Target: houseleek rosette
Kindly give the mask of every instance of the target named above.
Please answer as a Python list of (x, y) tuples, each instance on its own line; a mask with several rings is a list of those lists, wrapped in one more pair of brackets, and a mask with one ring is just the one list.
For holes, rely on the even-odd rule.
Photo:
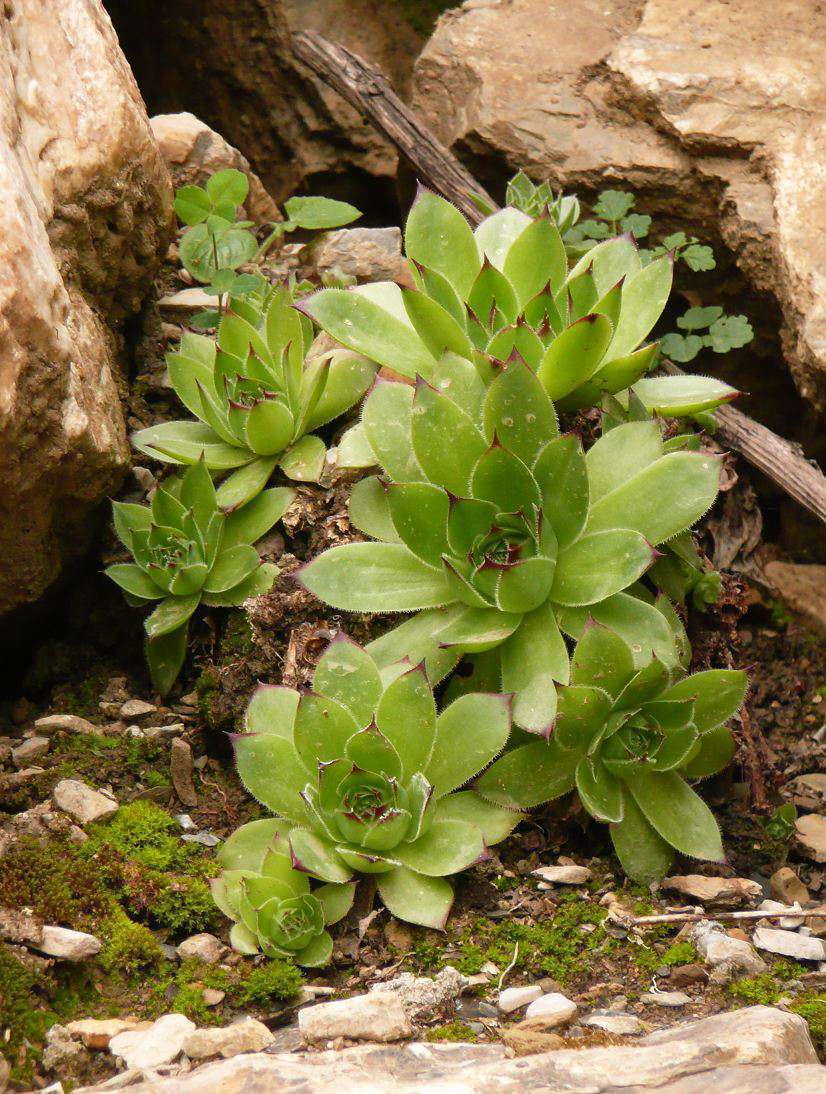
[(356, 875), (376, 875), (378, 892), (391, 913), (412, 923), (441, 928), (447, 919), (454, 895), (446, 877), (468, 867), (483, 857), (487, 847), (507, 837), (522, 814), (487, 803), (472, 792), (458, 790), (498, 755), (507, 743), (511, 724), (509, 696), (466, 693), (439, 714), (423, 666), (397, 665), (383, 677), (371, 655), (341, 635), (325, 650), (314, 675), (313, 690), (301, 693), (285, 687), (260, 686), (246, 710), (245, 731), (234, 738), (238, 775), (251, 794), (283, 820), (293, 867), (333, 886), (347, 883)]
[[(641, 380), (656, 362), (657, 343), (643, 344), (663, 312), (672, 288), (673, 264), (670, 254), (644, 264), (630, 232), (598, 243), (569, 269), (566, 249), (553, 216), (545, 212), (535, 218), (510, 205), (488, 217), (473, 231), (455, 206), (421, 187), (405, 224), (405, 249), (416, 287), (410, 290), (383, 282), (354, 290), (324, 289), (303, 301), (300, 307), (341, 344), (402, 375), (430, 379), (446, 349), (473, 363), (486, 383), (495, 375), (495, 364), (518, 352), (540, 379), (551, 398), (565, 411), (597, 405), (606, 393), (619, 395), (627, 407), (629, 387), (648, 411), (677, 416), (706, 412), (737, 395), (732, 387), (707, 377), (663, 377)], [(343, 449), (356, 466), (365, 451), (359, 427)]]
[(146, 655), (153, 683), (161, 694), (167, 694), (178, 674), (185, 658), (189, 619), (200, 603), (215, 607), (233, 606), (269, 590), (279, 571), (273, 564), (262, 564), (253, 543), (262, 537), (284, 513), (294, 493), (282, 488), (267, 489), (242, 508), (228, 515), (219, 508), (215, 488), (203, 458), (198, 460), (182, 476), (168, 480), (156, 489), (150, 506), (113, 502), (114, 528), (125, 547), (132, 553), (135, 562), (108, 566), (105, 573), (123, 589), (130, 603), (141, 606), (160, 601), (145, 621)]
[(362, 612), (417, 612), (411, 619), (371, 644), (369, 650), (383, 667), (407, 655), (414, 663), (425, 656), (432, 681), (446, 675), (464, 653), (473, 654), (488, 689), (513, 693), (515, 724), (534, 732), (545, 732), (556, 714), (555, 684), (569, 683), (569, 658), (562, 632), (577, 636), (584, 607), (598, 619), (614, 620), (642, 657), (655, 651), (667, 657), (672, 640), (667, 619), (640, 596), (636, 584), (657, 556), (655, 546), (686, 529), (708, 509), (717, 494), (719, 462), (708, 453), (669, 450), (655, 421), (627, 423), (609, 431), (585, 454), (576, 435), (560, 435), (553, 405), (539, 379), (521, 359), (512, 360), (487, 387), (469, 361), (446, 354), (427, 383), (419, 377), (415, 390), (405, 383), (378, 381), (365, 403), (361, 424), (385, 474), (358, 482), (350, 496), (350, 519), (378, 542), (341, 545), (323, 553), (300, 571), (299, 580), (320, 599), (338, 609)]
[(712, 670), (685, 676), (686, 656), (670, 667), (656, 658), (636, 670), (632, 648), (610, 629), (590, 622), (579, 641), (572, 660), (571, 685), (560, 690), (557, 715), (547, 739), (516, 747), (491, 766), (476, 783), (476, 790), (490, 802), (510, 808), (530, 808), (575, 789), (583, 806), (596, 819), (610, 824), (614, 847), (626, 874), (638, 881), (660, 880), (669, 870), (675, 850), (690, 857), (718, 862), (724, 859), (720, 834), (714, 815), (687, 781), (713, 776), (731, 760), (735, 747), (725, 723), (739, 711), (748, 682), (744, 671)]
[(302, 966), (319, 966), (327, 964), (332, 954), (332, 939), (326, 928), (340, 920), (352, 907), (355, 883), (326, 884), (311, 890), (309, 877), (292, 866), (288, 841), (289, 827), (280, 821), (267, 819), (252, 822), (241, 827), (227, 840), (217, 854), (224, 871), (209, 883), (217, 906), (235, 923), (230, 932), (230, 942), (236, 951), (247, 954), (263, 951), (268, 957), (290, 957)]
[(368, 389), (376, 367), (363, 357), (341, 348), (309, 357), (313, 334), (311, 323), (293, 308), (290, 288), (267, 286), (260, 293), (229, 298), (228, 307), (219, 323), (217, 340), (189, 332), (184, 333), (179, 351), (167, 356), (169, 377), (179, 399), (198, 420), (165, 422), (137, 432), (132, 439), (137, 449), (161, 461), (188, 464), (203, 458), (213, 474), (229, 473), (218, 490), (219, 503), (226, 509), (242, 505), (262, 489), (277, 466), (289, 479), (317, 482), (325, 463), (326, 445), (313, 431), (353, 407)]

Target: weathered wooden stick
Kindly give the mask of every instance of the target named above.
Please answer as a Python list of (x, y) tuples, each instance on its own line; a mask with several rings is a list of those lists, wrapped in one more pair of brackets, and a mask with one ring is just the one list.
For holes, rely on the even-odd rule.
[[(400, 100), (381, 71), (350, 51), (314, 32), (300, 32), (292, 38), (293, 53), (348, 102), (370, 120), (410, 163), (419, 178), (459, 208), (472, 224), (478, 224), (484, 216), (469, 195), (474, 194), (494, 208), (496, 204), (457, 159)], [(826, 477), (790, 443), (732, 407), (726, 405), (717, 411), (720, 440), (765, 474), (810, 512), (826, 523)], [(681, 371), (672, 365), (668, 370), (675, 374)]]
[(809, 911), (790, 908), (781, 912), (751, 911), (740, 911), (704, 913), (673, 913), (636, 917), (617, 917), (616, 921), (633, 927), (675, 923), (697, 922), (705, 920), (718, 920), (735, 921), (765, 919), (770, 920), (786, 918), (802, 919), (817, 918), (826, 918), (826, 910), (813, 910)]

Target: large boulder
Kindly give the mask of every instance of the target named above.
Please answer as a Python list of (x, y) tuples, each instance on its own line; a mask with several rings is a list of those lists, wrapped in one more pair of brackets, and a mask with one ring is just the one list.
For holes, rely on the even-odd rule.
[(267, 0), (165, 0), (104, 0), (152, 113), (190, 110), (248, 156), (270, 194), (280, 203), (301, 187), (375, 204), (393, 199), (397, 158), (394, 149), (363, 118), (291, 56), (290, 36), (301, 29), (321, 32), (378, 64), (403, 92), (409, 85), (413, 64), (436, 13), (455, 0)]
[(673, 217), (731, 251), (749, 289), (780, 306), (783, 351), (800, 394), (821, 410), (826, 402), (826, 201), (824, 101), (826, 81), (820, 53), (826, 15), (819, 0), (713, 0), (689, 6), (682, 0), (507, 0), (474, 0), (443, 16), (416, 65), (413, 102), (434, 130), (492, 185), (518, 167), (560, 186), (592, 192), (623, 185), (642, 193), (645, 210)]
[(0, 612), (36, 599), (57, 575), (66, 556), (79, 547), (88, 510), (117, 488), (130, 459), (118, 391), (123, 366), (122, 321), (139, 310), (151, 284), (171, 230), (171, 192), (168, 176), (151, 134), (142, 100), (100, 0), (17, 0), (4, 6), (0, 26), (0, 472)]

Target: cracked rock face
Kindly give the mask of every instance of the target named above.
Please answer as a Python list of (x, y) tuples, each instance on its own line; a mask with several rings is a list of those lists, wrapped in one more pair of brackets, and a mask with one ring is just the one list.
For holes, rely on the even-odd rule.
[(89, 509), (115, 490), (130, 460), (117, 388), (122, 366), (121, 327), (124, 319), (140, 310), (171, 231), (171, 192), (168, 176), (152, 137), (142, 100), (99, 0), (4, 0), (0, 15), (0, 407), (0, 612), (36, 599), (58, 574), (65, 556), (82, 547), (84, 523)]
[(826, 27), (826, 10), (815, 0), (713, 0), (688, 7), (680, 0), (583, 0), (514, 0), (467, 5), (444, 16), (417, 63), (413, 103), (440, 137), (484, 177), (485, 167), (499, 179), (518, 168), (562, 186), (592, 192), (624, 185), (639, 192), (647, 211), (679, 209), (685, 225), (721, 240), (731, 250), (750, 288), (775, 298), (782, 316), (783, 352), (800, 394), (820, 410), (826, 405), (826, 274), (823, 257), (826, 237), (826, 81), (818, 47)]

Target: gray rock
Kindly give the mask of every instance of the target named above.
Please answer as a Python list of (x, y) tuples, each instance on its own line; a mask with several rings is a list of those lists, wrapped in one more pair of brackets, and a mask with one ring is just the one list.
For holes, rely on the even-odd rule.
[(692, 1002), (691, 997), (685, 993), (680, 991), (659, 991), (657, 992), (647, 992), (642, 994), (640, 998), (642, 1003), (648, 1005), (653, 1005), (665, 1007), (682, 1007)]
[(82, 826), (114, 815), (119, 807), (117, 802), (79, 780), (65, 779), (57, 783), (52, 792), (52, 801), (54, 806), (70, 816)]
[(230, 1058), (241, 1053), (259, 1052), (268, 1048), (274, 1040), (273, 1034), (264, 1024), (251, 1017), (245, 1017), (228, 1026), (198, 1029), (188, 1035), (183, 1043), (183, 1051), (190, 1059), (197, 1060), (204, 1059), (220, 1055), (224, 1058)]
[(754, 944), (759, 949), (800, 960), (813, 961), (826, 961), (826, 940), (814, 937), (810, 937), (791, 931), (760, 927), (754, 931)]
[(158, 708), (153, 704), (137, 698), (132, 698), (123, 703), (120, 708), (120, 717), (127, 722), (139, 721), (140, 719), (156, 712)]
[(374, 991), (364, 995), (309, 1006), (299, 1011), (299, 1029), (307, 1042), (321, 1042), (340, 1037), (353, 1040), (388, 1042), (413, 1037), (413, 1029), (399, 994), (395, 992)]
[(499, 993), (497, 1003), (499, 1010), (505, 1014), (511, 1014), (527, 1006), (542, 996), (543, 991), (539, 984), (518, 986), (505, 989)]
[(0, 940), (20, 945), (37, 946), (42, 942), (43, 932), (43, 924), (28, 909), (0, 908)]
[(805, 920), (804, 915), (792, 915), (796, 911), (803, 912), (799, 902), (792, 905), (775, 900), (763, 900), (758, 907), (758, 910), (773, 913), (789, 912), (778, 920), (773, 920), (773, 925), (778, 926), (783, 929), (796, 929), (802, 926)]
[(795, 835), (797, 843), (807, 858), (819, 863), (826, 863), (826, 816), (812, 813), (799, 817), (795, 825)]
[(59, 732), (68, 732), (88, 734), (96, 734), (100, 733), (100, 728), (82, 717), (70, 714), (54, 714), (37, 719), (33, 725), (40, 735), (50, 737)]
[(67, 1027), (60, 1025), (54, 1025), (47, 1030), (45, 1047), (42, 1058), (43, 1067), (47, 1070), (55, 1070), (83, 1051), (83, 1045), (73, 1038)]
[(364, 281), (397, 280), (404, 270), (401, 251), (401, 231), (396, 227), (382, 228), (345, 228), (324, 233), (314, 239), (308, 249), (307, 256), (310, 263), (322, 274), (344, 275)]
[(452, 1009), (466, 987), (468, 982), (466, 977), (450, 966), (446, 966), (434, 978), (417, 977), (407, 972), (392, 980), (371, 986), (371, 992), (394, 993), (399, 997), (406, 1013), (411, 1022), (421, 1022), (443, 1015)]
[(181, 942), (176, 948), (177, 955), (182, 959), (195, 958), (207, 964), (217, 964), (227, 952), (227, 947), (215, 936), (209, 933), (200, 933), (189, 937)]
[(525, 1020), (540, 1025), (545, 1029), (550, 1029), (566, 1023), (576, 1016), (578, 1009), (576, 1004), (561, 993), (551, 993), (541, 996), (528, 1005), (525, 1015)]
[(580, 885), (588, 881), (592, 876), (591, 870), (587, 867), (574, 864), (563, 864), (552, 866), (544, 866), (532, 871), (531, 875), (537, 877), (543, 882), (550, 884), (575, 885)]
[(596, 1028), (617, 1036), (635, 1036), (644, 1033), (644, 1027), (638, 1018), (631, 1014), (609, 1012), (596, 1012), (581, 1020), (581, 1024), (590, 1028)]
[(694, 900), (707, 907), (713, 908), (728, 909), (751, 904), (762, 896), (762, 888), (758, 883), (745, 878), (708, 877), (703, 875), (668, 876), (661, 883), (661, 888), (677, 892)]
[(181, 841), (195, 843), (208, 847), (216, 847), (221, 841), (220, 837), (206, 831), (191, 833), (186, 833), (180, 836)]
[(48, 753), (50, 746), (50, 739), (45, 736), (32, 736), (13, 749), (11, 753), (12, 761), (16, 767), (22, 768), (32, 761)]
[(767, 971), (767, 966), (749, 942), (731, 937), (718, 922), (706, 920), (693, 924), (688, 933), (689, 940), (693, 943), (708, 967), (710, 980), (723, 985), (738, 976), (758, 974)]
[(185, 805), (191, 807), (197, 806), (198, 799), (193, 780), (193, 756), (191, 747), (188, 742), (180, 738), (176, 738), (172, 741), (170, 761), (170, 772), (173, 785), (180, 801)]
[[(204, 1066), (162, 1082), (153, 1078), (133, 1088), (135, 1094), (254, 1094), (289, 1094), (296, 1091), (310, 1091), (314, 1094), (339, 1094), (343, 1091), (359, 1091), (363, 1094), (443, 1094), (447, 1090), (471, 1094), (534, 1091), (538, 1094), (566, 1091), (570, 1094), (636, 1094), (653, 1089), (659, 1094), (756, 1094), (821, 1094), (826, 1069), (817, 1066), (817, 1058), (803, 1018), (768, 1007), (750, 1007), (652, 1033), (631, 1046), (564, 1049), (513, 1059), (507, 1058), (505, 1046), (417, 1043), (401, 1046), (362, 1045), (340, 1051), (248, 1054)], [(767, 1077), (764, 1085), (753, 1085), (762, 1074)], [(767, 1085), (775, 1074), (784, 1081)]]
[(118, 1034), (109, 1041), (109, 1052), (122, 1059), (128, 1069), (153, 1069), (172, 1062), (180, 1055), (185, 1039), (196, 1030), (195, 1024), (181, 1014), (167, 1014), (158, 1019), (146, 1030), (129, 1031)]
[(47, 925), (43, 927), (40, 943), (33, 947), (49, 956), (57, 959), (75, 962), (84, 960), (95, 955), (100, 952), (102, 945), (101, 941), (93, 935), (59, 926)]

